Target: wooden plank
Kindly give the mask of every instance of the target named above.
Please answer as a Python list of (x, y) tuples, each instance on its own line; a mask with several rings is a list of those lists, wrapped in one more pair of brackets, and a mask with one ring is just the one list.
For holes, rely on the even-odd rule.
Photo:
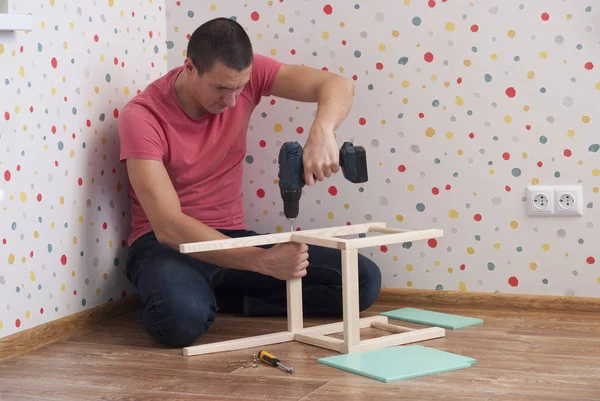
[[(54, 366), (50, 369), (42, 363), (32, 367), (22, 366), (16, 375), (12, 366), (0, 366), (0, 384), (12, 380), (22, 380), (24, 376), (36, 379), (34, 388), (40, 389), (40, 398), (44, 399), (44, 390), (49, 390), (58, 383), (62, 386), (106, 387), (114, 389), (117, 394), (121, 391), (151, 391), (163, 393), (162, 400), (177, 400), (176, 396), (170, 398), (169, 393), (195, 394), (197, 400), (225, 400), (245, 397), (248, 400), (299, 400), (327, 382), (318, 378), (295, 381), (294, 376), (273, 367), (260, 364), (260, 368), (264, 368), (267, 374), (254, 377), (224, 373), (215, 373), (182, 368), (177, 370), (165, 369), (153, 364), (149, 361), (134, 368), (105, 363), (75, 368), (71, 366)], [(282, 376), (276, 377), (272, 375), (274, 370), (281, 372)], [(144, 394), (140, 394), (134, 399), (145, 400)], [(113, 400), (109, 395), (103, 400)], [(213, 363), (219, 363), (217, 357)], [(115, 399), (123, 399), (116, 395)], [(256, 372), (260, 369), (252, 369)]]
[(341, 349), (344, 343), (344, 341), (340, 339), (328, 337), (324, 335), (316, 334), (308, 334), (296, 333), (293, 340), (319, 347), (329, 349), (337, 352), (341, 352)]
[(0, 360), (8, 358), (22, 353), (31, 351), (35, 349), (59, 340), (64, 339), (94, 328), (99, 324), (128, 313), (139, 308), (139, 298), (137, 294), (133, 294), (126, 297), (117, 299), (46, 323), (9, 335), (0, 339)]
[(309, 234), (296, 233), (292, 234), (291, 241), (295, 242), (324, 247), (336, 249), (345, 249), (346, 239), (332, 237), (321, 235)]
[[(327, 324), (305, 328), (299, 333), (304, 334), (321, 334), (326, 335), (343, 332), (344, 328), (344, 323), (342, 322), (333, 323)], [(367, 328), (371, 326), (373, 322), (380, 322), (384, 323), (388, 322), (388, 318), (385, 316), (378, 315), (376, 316), (367, 317), (359, 319), (359, 328)]]
[(351, 250), (342, 250), (341, 254), (342, 262), (342, 285), (343, 307), (344, 346), (341, 352), (348, 353), (360, 343), (360, 329), (359, 322), (360, 318), (359, 303), (358, 262), (358, 251), (355, 249)]
[(371, 227), (373, 228), (369, 228), (368, 232), (373, 232), (389, 234), (408, 232), (416, 231), (414, 230), (398, 229), (394, 228), (382, 227)]
[(378, 337), (364, 340), (360, 342), (360, 344), (353, 346), (348, 353), (374, 350), (394, 346), (424, 341), (444, 337), (445, 335), (445, 329), (437, 327), (431, 327), (417, 330)]
[(346, 240), (346, 249), (356, 249), (386, 245), (390, 245), (429, 239), (443, 237), (443, 230), (437, 229), (428, 229), (424, 230), (412, 231), (374, 236)]
[(286, 283), (287, 311), (287, 316), (288, 332), (297, 332), (303, 329), (303, 309), (302, 278), (287, 280)]
[[(291, 242), (294, 233), (286, 232), (284, 233), (264, 234), (248, 237), (198, 242), (192, 243), (180, 244), (179, 248), (181, 253), (190, 253), (219, 250), (245, 247), (267, 245), (279, 243)], [(362, 224), (315, 229), (300, 231), (304, 234), (324, 235), (333, 237), (338, 236), (365, 233), (372, 227), (386, 227), (385, 223), (376, 222)]]
[(477, 292), (465, 292), (446, 290), (427, 290), (415, 289), (383, 288), (377, 301), (425, 308), (434, 305), (449, 307), (482, 308), (512, 309), (517, 313), (543, 310), (557, 312), (590, 312), (592, 317), (600, 315), (600, 297), (560, 296), (516, 294), (489, 293)]
[(190, 356), (213, 353), (230, 351), (244, 349), (253, 347), (269, 345), (292, 341), (294, 338), (294, 333), (285, 331), (287, 332), (281, 332), (237, 339), (184, 347), (183, 352), (183, 356)]
[[(131, 401), (135, 400), (154, 401), (198, 401), (199, 395), (175, 391), (145, 390), (129, 390), (112, 386), (108, 384), (95, 386), (72, 384), (64, 384), (59, 381), (52, 383), (46, 383), (40, 384), (35, 378), (25, 374), (21, 379), (0, 380), (0, 400), (21, 401), (94, 401), (102, 400), (107, 401)], [(235, 396), (209, 395), (201, 395), (202, 401), (254, 401), (259, 398), (250, 399), (242, 394)], [(266, 395), (263, 400), (268, 400)]]
[(0, 32), (5, 31), (32, 31), (33, 21), (32, 14), (18, 14), (12, 13), (0, 12)]
[(414, 328), (406, 327), (393, 324), (376, 322), (371, 323), (371, 327), (392, 332), (402, 333), (405, 332), (417, 330)]
[[(600, 319), (597, 314), (546, 311), (504, 310), (482, 306), (477, 310), (448, 305), (435, 308), (445, 312), (485, 318), (485, 324), (448, 332), (446, 337), (423, 342), (425, 346), (475, 358), (478, 362), (473, 368), (385, 384), (351, 373), (317, 363), (317, 359), (332, 355), (333, 351), (295, 341), (268, 347), (285, 364), (294, 368), (294, 375), (261, 363), (256, 368), (228, 367), (231, 363), (252, 358), (253, 350), (241, 350), (228, 353), (187, 358), (180, 356), (182, 351), (146, 341), (149, 336), (139, 322), (137, 313), (104, 324), (102, 338), (94, 331), (0, 362), (0, 388), (4, 399), (26, 398), (73, 400), (99, 399), (117, 401), (138, 399), (151, 400), (253, 400), (257, 399), (306, 400), (394, 400), (398, 398), (432, 401), (441, 399), (535, 401), (590, 401), (598, 399)], [(201, 341), (263, 334), (272, 324), (276, 331), (286, 329), (285, 317), (246, 318), (230, 314), (220, 316)], [(382, 303), (378, 301), (365, 315), (404, 306), (398, 303)], [(336, 320), (305, 317), (306, 324), (319, 324)], [(519, 321), (525, 323), (519, 327), (527, 330), (527, 335), (514, 333), (510, 330)], [(365, 328), (360, 336), (381, 335), (380, 330)], [(587, 325), (595, 325), (586, 336), (578, 334), (582, 330), (589, 331)], [(557, 336), (550, 336), (554, 322)]]

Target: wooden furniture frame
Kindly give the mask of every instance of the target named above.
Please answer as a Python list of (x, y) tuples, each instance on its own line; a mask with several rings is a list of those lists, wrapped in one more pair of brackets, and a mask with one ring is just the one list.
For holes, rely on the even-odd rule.
[[(287, 297), (287, 331), (212, 343), (183, 347), (183, 355), (188, 356), (243, 349), (293, 341), (297, 341), (347, 354), (433, 339), (445, 336), (445, 329), (437, 327), (415, 329), (388, 323), (388, 317), (380, 316), (360, 318), (359, 311), (358, 264), (358, 249), (377, 246), (424, 240), (443, 236), (443, 231), (437, 229), (415, 230), (403, 230), (386, 227), (386, 223), (369, 223), (285, 233), (268, 234), (249, 237), (180, 244), (180, 253), (192, 253), (289, 242), (301, 242), (306, 244), (341, 249), (343, 306), (343, 322), (305, 328), (303, 320), (302, 297), (302, 279), (294, 279), (286, 281)], [(373, 327), (395, 333), (360, 341), (360, 329)], [(327, 335), (343, 332), (343, 339), (334, 338)], [(345, 239), (340, 237), (358, 235), (358, 238)], [(380, 235), (367, 235), (373, 233)]]

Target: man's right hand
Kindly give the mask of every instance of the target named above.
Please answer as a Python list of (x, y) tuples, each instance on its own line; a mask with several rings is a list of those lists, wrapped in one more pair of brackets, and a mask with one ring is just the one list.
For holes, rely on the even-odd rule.
[(307, 273), (306, 269), (309, 265), (308, 260), (308, 245), (301, 243), (281, 243), (276, 244), (272, 247), (267, 249), (259, 256), (258, 265), (258, 271), (262, 274), (268, 275), (281, 280), (287, 280), (305, 277)]

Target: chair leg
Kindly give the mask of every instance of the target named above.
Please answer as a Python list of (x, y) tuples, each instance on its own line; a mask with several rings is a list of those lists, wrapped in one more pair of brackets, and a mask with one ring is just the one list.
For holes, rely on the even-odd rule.
[(303, 315), (302, 278), (287, 280), (286, 284), (287, 298), (287, 316), (288, 332), (297, 332), (303, 329)]
[(350, 250), (342, 250), (342, 272), (343, 312), (344, 334), (344, 341), (343, 352), (348, 354), (352, 352), (354, 348), (360, 344), (360, 329), (359, 322), (360, 318), (359, 311), (359, 297), (358, 274), (358, 249), (352, 249)]

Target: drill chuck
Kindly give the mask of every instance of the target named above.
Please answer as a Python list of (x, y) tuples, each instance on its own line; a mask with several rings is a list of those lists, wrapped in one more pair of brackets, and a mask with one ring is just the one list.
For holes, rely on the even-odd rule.
[(294, 219), (298, 216), (299, 212), (299, 203), (301, 196), (302, 190), (295, 190), (281, 189), (280, 191), (283, 202), (284, 210), (284, 215), (289, 219)]

